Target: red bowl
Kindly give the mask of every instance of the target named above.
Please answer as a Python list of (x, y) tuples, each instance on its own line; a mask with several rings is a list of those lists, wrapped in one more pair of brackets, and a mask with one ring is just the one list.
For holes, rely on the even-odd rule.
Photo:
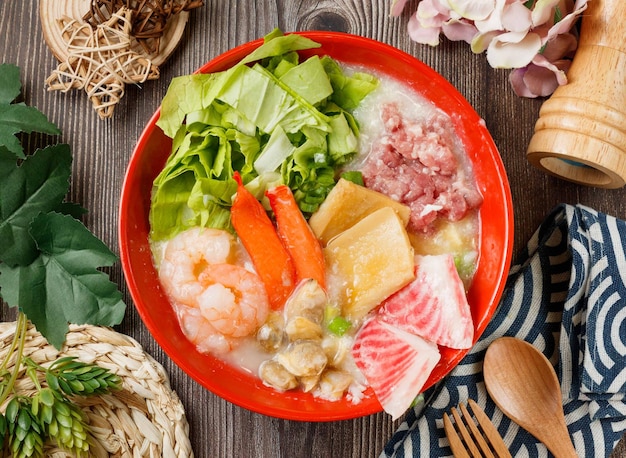
[[(133, 301), (145, 325), (162, 348), (181, 369), (211, 392), (237, 405), (262, 414), (287, 419), (307, 421), (328, 421), (354, 418), (380, 412), (382, 408), (370, 388), (361, 403), (355, 405), (346, 399), (336, 402), (325, 401), (301, 392), (280, 393), (263, 385), (258, 378), (233, 367), (212, 356), (199, 353), (182, 333), (174, 311), (162, 289), (152, 261), (148, 238), (150, 228), (148, 218), (152, 182), (162, 168), (170, 152), (171, 142), (155, 124), (159, 117), (157, 110), (143, 132), (130, 159), (121, 195), (119, 222), (119, 235), (122, 266)], [(407, 83), (415, 90), (450, 116), (473, 164), (476, 180), (485, 200), (480, 211), (480, 254), (478, 268), (468, 296), (475, 324), (475, 340), (481, 335), (497, 307), (508, 273), (513, 240), (513, 221), (511, 195), (505, 171), (496, 147), (483, 121), (458, 91), (435, 71), (410, 55), (388, 45), (365, 38), (336, 32), (304, 32), (303, 35), (321, 44), (321, 48), (302, 52), (303, 58), (313, 54), (328, 55), (341, 62), (365, 66)], [(228, 51), (204, 65), (197, 71), (208, 73), (227, 69), (260, 45), (263, 40), (256, 40)], [(425, 389), (439, 381), (454, 368), (468, 351), (442, 348), (442, 358), (428, 379)]]

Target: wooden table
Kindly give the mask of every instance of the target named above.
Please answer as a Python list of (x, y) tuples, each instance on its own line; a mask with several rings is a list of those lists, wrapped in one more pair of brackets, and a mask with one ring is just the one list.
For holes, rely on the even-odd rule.
[[(126, 167), (135, 144), (144, 126), (158, 106), (172, 77), (192, 72), (207, 61), (233, 47), (263, 36), (277, 26), (285, 31), (306, 30), (330, 30), (347, 32), (379, 40), (404, 50), (431, 66), (456, 86), (484, 119), (499, 149), (510, 180), (515, 214), (515, 254), (520, 250), (549, 211), (558, 203), (581, 203), (621, 218), (626, 218), (626, 189), (604, 190), (580, 186), (549, 176), (529, 165), (525, 153), (542, 100), (517, 98), (508, 82), (509, 70), (492, 70), (484, 55), (474, 55), (466, 43), (453, 43), (445, 40), (436, 48), (415, 44), (407, 36), (407, 21), (418, 2), (412, 1), (401, 18), (392, 18), (389, 14), (391, 0), (235, 0), (205, 0), (205, 6), (192, 11), (181, 44), (166, 63), (160, 67), (161, 78), (138, 87), (129, 87), (111, 119), (104, 121), (98, 118), (84, 92), (52, 93), (46, 91), (44, 80), (58, 64), (43, 40), (37, 0), (2, 0), (0, 4), (0, 62), (17, 64), (21, 69), (24, 101), (44, 112), (63, 132), (61, 140), (70, 144), (74, 158), (70, 200), (80, 203), (90, 211), (82, 221), (118, 254), (117, 226), (119, 198)], [(303, 423), (270, 418), (239, 408), (217, 397), (186, 376), (162, 351), (145, 328), (130, 300), (119, 263), (109, 273), (125, 294), (128, 306), (126, 318), (117, 330), (138, 340), (169, 372), (172, 386), (184, 403), (190, 425), (190, 434), (196, 457), (377, 457), (399, 424), (383, 413), (353, 420), (331, 423)], [(13, 313), (3, 308), (0, 319), (9, 320)]]

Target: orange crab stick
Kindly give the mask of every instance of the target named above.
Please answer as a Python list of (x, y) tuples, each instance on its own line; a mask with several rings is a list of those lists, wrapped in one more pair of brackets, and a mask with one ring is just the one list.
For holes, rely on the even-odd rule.
[(234, 178), (238, 184), (238, 189), (231, 208), (231, 221), (238, 236), (250, 256), (256, 270), (266, 289), (271, 308), (275, 310), (282, 308), (295, 286), (295, 268), (292, 260), (288, 252), (283, 245), (271, 221), (262, 205), (243, 185), (240, 175), (236, 171)]
[(279, 185), (265, 192), (268, 198), (276, 219), (278, 233), (294, 263), (295, 267), (297, 282), (311, 278), (316, 280), (323, 289), (326, 285), (325, 278), (325, 265), (323, 252), (320, 244), (300, 210), (289, 187), (285, 185)]

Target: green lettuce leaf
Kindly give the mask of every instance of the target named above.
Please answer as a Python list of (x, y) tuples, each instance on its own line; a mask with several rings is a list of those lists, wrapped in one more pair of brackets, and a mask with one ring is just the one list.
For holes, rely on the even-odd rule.
[(245, 184), (251, 187), (259, 200), (268, 183), (276, 183), (277, 176), (290, 186), (302, 211), (309, 213), (315, 211), (335, 184), (335, 170), (353, 157), (357, 149), (358, 126), (349, 111), (377, 86), (377, 79), (363, 74), (345, 75), (338, 64), (330, 58), (314, 56), (300, 63), (297, 51), (319, 47), (318, 43), (296, 34), (284, 35), (277, 29), (267, 35), (262, 45), (230, 69), (214, 74), (197, 74), (174, 78), (163, 101), (158, 126), (173, 139), (172, 152), (163, 170), (154, 181), (150, 214), (152, 241), (165, 240), (190, 227), (198, 225), (232, 230), (229, 215), (232, 196), (237, 192), (232, 172), (239, 171)]
[(378, 79), (373, 75), (361, 72), (357, 72), (349, 76), (345, 74), (337, 62), (328, 56), (324, 56), (321, 60), (324, 67), (330, 79), (333, 89), (333, 93), (330, 99), (333, 102), (344, 110), (351, 111), (358, 107), (363, 98), (366, 96), (378, 86)]
[(237, 66), (225, 72), (209, 74), (193, 74), (173, 78), (161, 105), (159, 119), (156, 124), (160, 127), (167, 136), (173, 138), (188, 114), (204, 109), (210, 106), (224, 86), (228, 86), (230, 79), (237, 77)]
[(349, 123), (344, 113), (342, 112), (330, 118), (331, 131), (328, 136), (328, 151), (330, 156), (334, 163), (342, 165), (349, 161), (355, 155), (358, 145), (358, 140)]
[(283, 36), (280, 30), (276, 29), (271, 34), (271, 38), (244, 59), (227, 71), (208, 74), (196, 74), (177, 77), (172, 80), (162, 104), (159, 118), (157, 124), (169, 137), (173, 137), (187, 114), (209, 107), (217, 96), (235, 80), (236, 81), (241, 67), (245, 67), (245, 64), (295, 51), (320, 47), (319, 44), (307, 38), (294, 34)]
[(293, 67), (278, 79), (289, 88), (296, 94), (297, 94), (308, 103), (314, 106), (324, 101), (333, 94), (333, 88), (319, 56), (315, 55), (308, 59), (304, 62)]
[(217, 97), (221, 102), (226, 103), (259, 128), (261, 132), (271, 134), (279, 124), (285, 132), (290, 133), (298, 132), (305, 126), (316, 127), (325, 131), (329, 130), (327, 117), (319, 111), (298, 94), (279, 82), (272, 74), (258, 64), (251, 68), (246, 66), (240, 67), (238, 78), (222, 89)]
[[(229, 208), (236, 190), (236, 182), (232, 179), (234, 163), (239, 163), (242, 170), (248, 162), (248, 169), (252, 170), (251, 157), (256, 155), (254, 144), (248, 137), (233, 130), (210, 125), (200, 132), (189, 132), (173, 155), (168, 160), (163, 170), (154, 181), (153, 188), (152, 202), (150, 210), (151, 238), (156, 241), (166, 239), (187, 228), (199, 225), (230, 230)], [(232, 147), (237, 143), (237, 148)]]
[(292, 54), (296, 51), (319, 48), (320, 44), (312, 40), (297, 34), (283, 35), (279, 29), (275, 29), (265, 37), (264, 44), (259, 47), (240, 61), (238, 65), (246, 64), (277, 56), (282, 56), (286, 54)]
[(254, 162), (254, 168), (258, 174), (263, 174), (276, 171), (287, 158), (292, 155), (296, 149), (289, 138), (280, 125), (275, 128), (261, 153)]

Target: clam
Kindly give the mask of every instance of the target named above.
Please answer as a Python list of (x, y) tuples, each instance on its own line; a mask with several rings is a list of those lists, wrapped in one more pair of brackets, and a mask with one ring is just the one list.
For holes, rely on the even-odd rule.
[(308, 318), (301, 316), (297, 316), (290, 319), (285, 327), (285, 331), (290, 341), (293, 342), (300, 340), (322, 341), (323, 330), (320, 324), (312, 321)]
[(259, 376), (264, 383), (279, 390), (285, 391), (296, 388), (298, 385), (298, 381), (295, 376), (282, 366), (281, 364), (274, 360), (266, 360), (259, 366)]
[(343, 395), (353, 381), (353, 377), (348, 373), (344, 371), (330, 369), (324, 372), (319, 380), (318, 385), (319, 394), (325, 399), (336, 400), (341, 399)]
[(316, 280), (312, 279), (302, 280), (285, 304), (284, 311), (286, 322), (295, 317), (305, 317), (315, 323), (321, 323), (324, 315), (324, 310), (328, 300), (326, 293)]
[(272, 312), (265, 323), (261, 326), (257, 332), (257, 341), (266, 352), (272, 353), (280, 349), (284, 345), (285, 339), (284, 327), (285, 327), (283, 318), (281, 313)]
[(341, 337), (329, 334), (324, 336), (321, 345), (327, 356), (329, 365), (336, 367), (340, 366), (346, 358), (350, 351), (353, 341), (351, 337)]
[(286, 368), (289, 372), (298, 377), (306, 377), (315, 376), (321, 374), (328, 362), (328, 358), (319, 343), (311, 341), (299, 341), (290, 344), (286, 349), (276, 355), (276, 360)]
[(300, 384), (301, 387), (304, 392), (310, 392), (317, 386), (320, 379), (320, 375), (313, 375), (315, 376), (303, 377), (299, 378)]

